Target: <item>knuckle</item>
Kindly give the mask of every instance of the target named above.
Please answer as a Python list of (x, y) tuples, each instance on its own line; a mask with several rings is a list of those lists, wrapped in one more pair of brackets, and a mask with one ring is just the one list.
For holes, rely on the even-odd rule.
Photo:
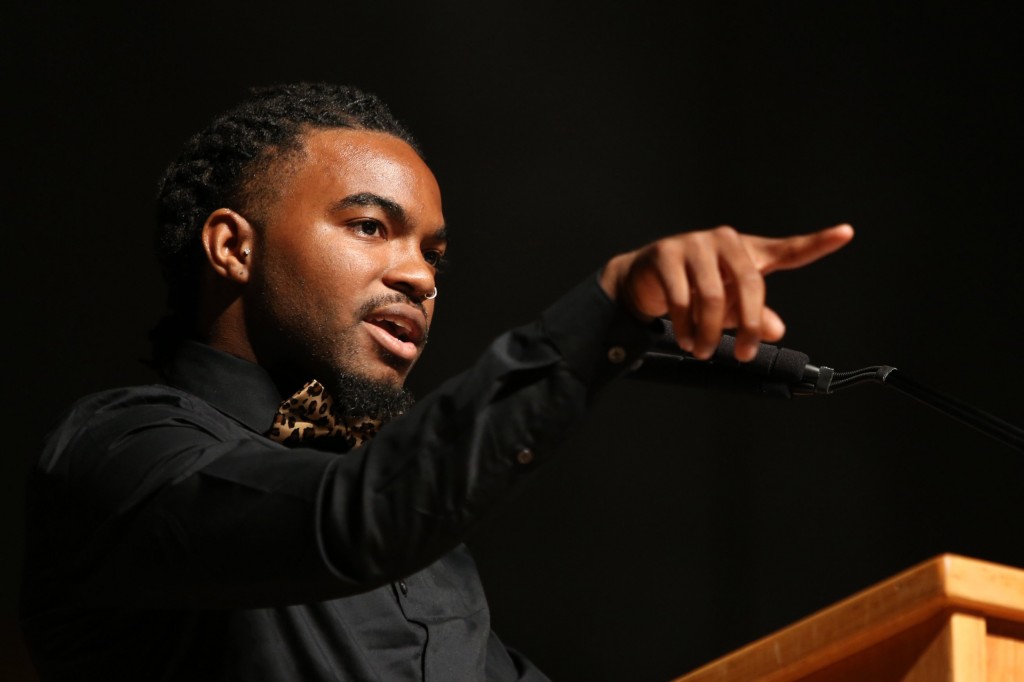
[(674, 240), (668, 239), (662, 239), (651, 244), (649, 248), (651, 256), (655, 261), (661, 261), (671, 259), (677, 255), (679, 248)]
[(777, 255), (784, 259), (790, 259), (796, 257), (800, 252), (799, 246), (791, 241), (787, 241), (780, 245)]
[(701, 297), (701, 303), (702, 309), (712, 308), (718, 310), (725, 307), (726, 298), (724, 292), (717, 290), (702, 292)]
[(764, 289), (764, 280), (762, 275), (756, 269), (748, 269), (750, 270), (745, 270), (737, 275), (737, 282), (746, 289)]
[(688, 291), (686, 291), (680, 288), (674, 288), (667, 293), (668, 302), (670, 306), (681, 309), (689, 308), (691, 303), (691, 298)]

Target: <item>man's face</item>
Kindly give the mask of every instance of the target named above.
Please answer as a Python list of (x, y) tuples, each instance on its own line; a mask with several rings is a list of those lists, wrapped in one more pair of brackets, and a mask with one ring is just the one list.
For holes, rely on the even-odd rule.
[(279, 174), (276, 202), (269, 209), (253, 253), (252, 285), (246, 293), (247, 328), (258, 361), (273, 372), (282, 372), (304, 381), (316, 377), (330, 388), (340, 374), (387, 386), (399, 388), (423, 349), (435, 302), (425, 298), (435, 287), (436, 267), (446, 247), (440, 193), (435, 177), (412, 148), (402, 140), (383, 133), (346, 129), (325, 129), (305, 133), (305, 154)]

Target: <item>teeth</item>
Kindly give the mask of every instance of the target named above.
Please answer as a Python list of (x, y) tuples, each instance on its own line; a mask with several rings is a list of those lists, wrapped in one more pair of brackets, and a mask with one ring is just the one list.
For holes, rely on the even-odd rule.
[(409, 340), (409, 335), (411, 328), (407, 321), (399, 319), (392, 319), (383, 317), (373, 319), (374, 322), (383, 323), (392, 333), (395, 337), (404, 342)]

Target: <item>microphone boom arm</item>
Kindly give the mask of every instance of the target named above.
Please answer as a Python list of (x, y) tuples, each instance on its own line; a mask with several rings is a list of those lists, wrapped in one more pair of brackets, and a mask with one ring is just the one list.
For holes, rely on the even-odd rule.
[(704, 387), (741, 389), (775, 397), (789, 398), (793, 395), (828, 395), (851, 386), (864, 383), (883, 383), (1019, 451), (1024, 451), (1024, 430), (971, 405), (922, 385), (893, 366), (877, 365), (840, 373), (829, 367), (812, 365), (806, 354), (770, 344), (761, 343), (756, 358), (748, 363), (741, 363), (734, 358), (735, 337), (726, 334), (710, 360), (699, 360), (678, 348), (670, 324), (664, 319), (665, 336), (630, 373), (633, 378), (664, 383), (682, 383)]
[(938, 411), (978, 430), (995, 439), (1020, 451), (1024, 451), (1024, 430), (982, 410), (950, 396), (925, 386), (894, 367), (887, 365), (871, 366), (848, 372), (836, 372), (831, 368), (808, 365), (805, 377), (811, 377), (813, 381), (805, 381), (793, 387), (793, 393), (799, 395), (828, 394), (861, 383), (881, 383), (912, 397)]
[(1024, 430), (984, 411), (943, 393), (934, 390), (925, 386), (894, 367), (882, 366), (873, 369), (866, 378), (851, 382), (839, 388), (865, 381), (880, 382), (916, 399), (934, 409), (980, 431), (993, 438), (1019, 451), (1024, 451)]

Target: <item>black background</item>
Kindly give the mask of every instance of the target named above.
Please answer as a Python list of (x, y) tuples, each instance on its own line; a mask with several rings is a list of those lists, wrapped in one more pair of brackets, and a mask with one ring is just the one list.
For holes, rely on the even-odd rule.
[[(252, 86), (296, 79), (350, 82), (379, 93), (419, 136), (442, 186), (453, 241), (429, 350), (410, 382), (419, 395), (464, 366), (498, 333), (531, 317), (611, 255), (676, 231), (730, 224), (749, 232), (779, 236), (849, 221), (858, 233), (848, 248), (802, 270), (771, 275), (768, 298), (789, 325), (783, 344), (839, 370), (889, 363), (924, 384), (1016, 424), (1024, 424), (1021, 339), (1021, 130), (1020, 23), (995, 5), (946, 3), (521, 3), (175, 3), (14, 3), (2, 22), (4, 86), (5, 427), (2, 590), (5, 623), (13, 618), (20, 570), (22, 478), (48, 414), (84, 391), (152, 379), (142, 364), (147, 331), (160, 314), (162, 290), (150, 248), (155, 180), (185, 139)], [(623, 381), (610, 388), (555, 461), (537, 472), (536, 482), (471, 537), (500, 634), (558, 680), (667, 680), (929, 557), (949, 551), (1024, 568), (1020, 505), (1024, 455), (884, 385), (869, 384), (828, 396), (782, 400)]]

